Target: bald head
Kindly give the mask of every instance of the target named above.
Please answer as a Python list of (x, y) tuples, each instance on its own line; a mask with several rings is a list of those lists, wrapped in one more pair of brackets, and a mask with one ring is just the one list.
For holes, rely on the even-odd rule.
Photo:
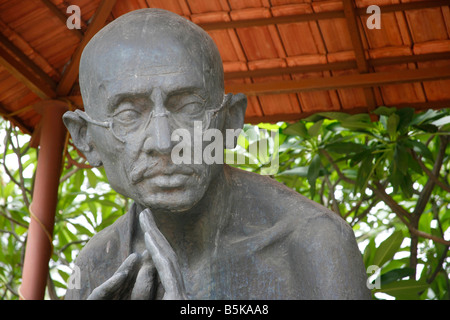
[(205, 31), (190, 21), (171, 12), (159, 9), (142, 9), (125, 14), (109, 24), (96, 34), (84, 49), (80, 64), (80, 86), (86, 111), (92, 114), (109, 98), (110, 93), (122, 89), (135, 93), (141, 90), (142, 79), (150, 79), (156, 76), (167, 75), (185, 72), (197, 72), (201, 75), (206, 90), (213, 96), (222, 97), (224, 87), (223, 82), (223, 70), (221, 58), (215, 43)]

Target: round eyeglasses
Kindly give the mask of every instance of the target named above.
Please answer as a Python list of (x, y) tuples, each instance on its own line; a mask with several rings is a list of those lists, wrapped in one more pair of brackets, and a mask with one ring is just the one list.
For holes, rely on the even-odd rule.
[(108, 129), (116, 139), (122, 143), (125, 143), (127, 137), (130, 133), (146, 129), (153, 118), (166, 117), (172, 130), (179, 128), (193, 129), (195, 124), (201, 122), (202, 134), (210, 127), (212, 119), (216, 116), (219, 111), (225, 106), (232, 95), (228, 94), (223, 97), (222, 102), (219, 107), (212, 109), (205, 109), (205, 105), (203, 104), (197, 106), (201, 111), (197, 110), (197, 112), (184, 112), (182, 109), (175, 112), (171, 112), (167, 110), (160, 112), (151, 111), (147, 117), (137, 116), (132, 118), (128, 117), (126, 121), (115, 115), (104, 121), (99, 121), (91, 118), (87, 113), (78, 109), (74, 111), (86, 121), (94, 125)]

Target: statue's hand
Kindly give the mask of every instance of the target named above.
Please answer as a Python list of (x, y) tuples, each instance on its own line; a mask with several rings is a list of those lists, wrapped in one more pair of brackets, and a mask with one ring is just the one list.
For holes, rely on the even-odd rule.
[(125, 261), (121, 265), (111, 278), (110, 278), (102, 284), (93, 290), (91, 294), (86, 298), (89, 300), (99, 300), (122, 299), (129, 291), (129, 285), (140, 269), (142, 257), (138, 253), (134, 253), (129, 255)]
[(145, 209), (140, 213), (139, 218), (140, 224), (145, 233), (145, 245), (155, 265), (165, 291), (163, 299), (166, 300), (183, 300), (187, 299), (183, 278), (181, 273), (176, 254), (164, 236), (157, 227), (150, 209)]

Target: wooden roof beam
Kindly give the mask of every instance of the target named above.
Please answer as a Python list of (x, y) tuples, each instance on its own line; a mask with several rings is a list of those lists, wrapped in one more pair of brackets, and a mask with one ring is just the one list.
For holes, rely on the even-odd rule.
[[(240, 20), (205, 23), (197, 24), (205, 30), (215, 30), (235, 28), (240, 28), (260, 26), (301, 22), (322, 20), (326, 19), (345, 18), (344, 11), (338, 10), (339, 11), (334, 11), (310, 13), (276, 17), (244, 20)], [(399, 11), (413, 10), (427, 8), (442, 6), (448, 6), (448, 0), (438, 0), (434, 1), (426, 0), (428, 1), (423, 1), (380, 6), (381, 13), (385, 13)], [(365, 8), (357, 8), (354, 12), (358, 15), (368, 15)]]
[(56, 86), (55, 82), (19, 49), (4, 36), (0, 33), (0, 64), (15, 77), (29, 88), (33, 92), (41, 98), (44, 99), (54, 98), (56, 95), (55, 90)]
[(11, 111), (7, 110), (5, 106), (4, 105), (0, 103), (0, 112), (1, 114), (4, 118), (20, 128), (24, 133), (28, 134), (32, 134), (34, 129), (33, 128), (26, 125), (20, 117), (16, 115), (10, 116)]
[(57, 87), (56, 91), (58, 96), (67, 96), (78, 77), (78, 72), (81, 55), (84, 48), (93, 36), (103, 27), (115, 4), (117, 0), (102, 0), (99, 5), (99, 6), (92, 19), (92, 20), (87, 29), (82, 40), (72, 56), (71, 60), (64, 73)]
[[(299, 120), (304, 119), (312, 115), (322, 112), (328, 112), (332, 111), (334, 112), (337, 110), (322, 109), (324, 110), (320, 110), (307, 112), (295, 113), (279, 114), (260, 116), (245, 116), (245, 123), (257, 124), (263, 122), (275, 123), (282, 121), (290, 122)], [(444, 100), (440, 101), (430, 101), (418, 103), (404, 104), (392, 106), (387, 104), (387, 107), (405, 108), (407, 107), (415, 109), (417, 111), (426, 110), (431, 108), (435, 109), (450, 108), (450, 100)], [(352, 114), (365, 113), (369, 113), (372, 111), (366, 107), (358, 107), (349, 109), (339, 110), (336, 112), (342, 112)]]
[(441, 68), (415, 69), (397, 70), (390, 72), (383, 72), (359, 74), (354, 74), (342, 76), (314, 78), (294, 80), (287, 80), (240, 84), (228, 84), (224, 87), (226, 92), (237, 93), (241, 92), (250, 96), (255, 95), (265, 95), (276, 94), (293, 93), (309, 91), (332, 90), (338, 89), (376, 87), (386, 85), (413, 82), (450, 79), (450, 67), (443, 67)]
[[(41, 0), (41, 1), (65, 26), (68, 18), (64, 13), (60, 11), (60, 9), (56, 6), (49, 0)], [(76, 36), (81, 40), (83, 39), (83, 33), (81, 30), (75, 29), (67, 29), (69, 30)]]
[(213, 30), (235, 28), (243, 28), (248, 27), (263, 26), (275, 24), (280, 24), (293, 23), (326, 19), (343, 18), (344, 16), (343, 11), (330, 11), (328, 12), (323, 12), (303, 14), (275, 17), (267, 18), (263, 18), (244, 20), (239, 20), (207, 23), (199, 24), (204, 30)]
[[(300, 66), (290, 67), (268, 68), (264, 69), (230, 72), (225, 72), (224, 76), (226, 80), (259, 77), (276, 76), (286, 74), (290, 74), (327, 71), (356, 69), (357, 65), (355, 60), (349, 60), (351, 61), (336, 62), (324, 64), (316, 64)], [(408, 63), (441, 60), (450, 60), (450, 52), (443, 52), (439, 53), (434, 53), (414, 55), (404, 56), (398, 56), (383, 58), (371, 59), (367, 60), (369, 65), (372, 67), (384, 66), (388, 65)]]
[(225, 80), (231, 79), (235, 79), (252, 77), (259, 77), (274, 76), (286, 74), (306, 73), (311, 72), (331, 71), (336, 70), (341, 70), (352, 69), (356, 68), (356, 61), (350, 61), (336, 62), (324, 64), (316, 64), (300, 66), (288, 67), (270, 68), (254, 70), (244, 71), (230, 72), (226, 72), (224, 75)]
[[(366, 73), (370, 72), (368, 62), (366, 58), (366, 55), (362, 40), (362, 36), (360, 30), (357, 19), (358, 19), (356, 14), (354, 1), (350, 0), (343, 0), (344, 13), (352, 44), (353, 50), (355, 54), (357, 68), (360, 73)], [(364, 94), (367, 105), (371, 108), (375, 108), (377, 105), (373, 88), (364, 88)]]
[[(405, 3), (385, 5), (383, 6), (379, 6), (381, 10), (381, 13), (384, 13), (400, 11), (416, 10), (428, 8), (447, 6), (449, 6), (449, 0), (424, 0), (426, 1), (421, 1)], [(357, 8), (355, 12), (359, 15), (370, 15), (373, 13), (367, 13), (367, 8)]]

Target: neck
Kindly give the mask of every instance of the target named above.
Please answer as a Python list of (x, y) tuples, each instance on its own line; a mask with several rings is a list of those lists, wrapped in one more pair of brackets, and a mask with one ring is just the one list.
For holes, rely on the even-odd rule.
[[(193, 207), (187, 211), (174, 213), (165, 211), (152, 211), (156, 223), (159, 229), (171, 245), (181, 262), (188, 263), (198, 258), (203, 254), (214, 251), (216, 243), (215, 239), (223, 224), (222, 221), (226, 221), (227, 212), (226, 207), (227, 195), (230, 195), (229, 186), (225, 177), (225, 167), (218, 172), (211, 182), (203, 198)], [(141, 212), (143, 208), (137, 205), (137, 213)]]

